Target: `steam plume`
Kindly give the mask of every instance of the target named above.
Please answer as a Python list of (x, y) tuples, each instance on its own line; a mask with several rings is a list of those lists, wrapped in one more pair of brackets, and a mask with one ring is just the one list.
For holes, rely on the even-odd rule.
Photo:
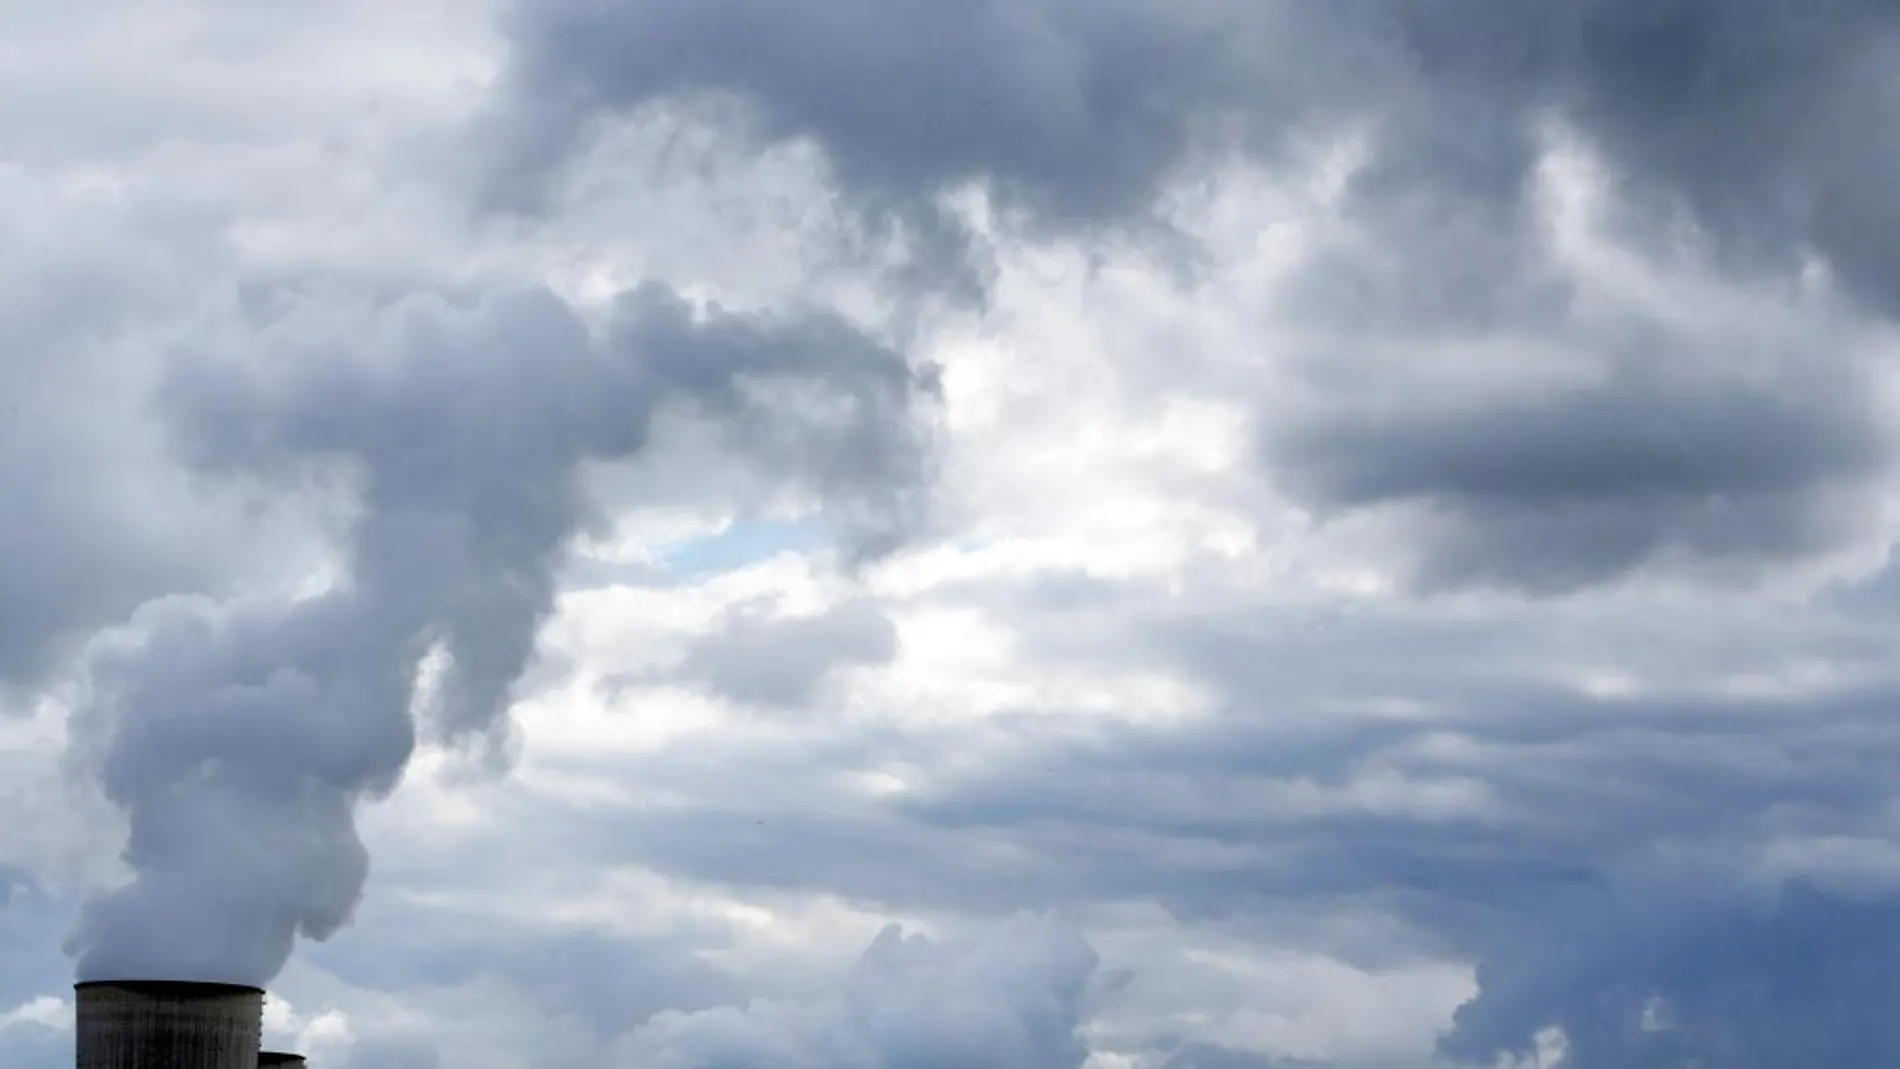
[[(833, 318), (764, 322), (693, 310), (666, 289), (647, 287), (626, 294), (598, 338), (558, 299), (543, 291), (497, 295), (461, 308), (436, 298), (414, 298), (347, 324), (283, 320), (264, 333), (266, 361), (190, 360), (165, 394), (191, 456), (203, 468), (290, 480), (326, 465), (348, 471), (358, 499), (342, 580), (312, 597), (220, 603), (178, 597), (145, 605), (126, 628), (95, 645), (74, 745), (128, 821), (131, 882), (89, 902), (70, 945), (82, 979), (139, 975), (263, 984), (283, 966), (298, 935), (323, 940), (350, 919), (370, 866), (353, 818), (358, 804), (393, 790), (417, 744), (419, 723), (442, 740), (505, 755), (510, 690), (532, 658), (537, 630), (552, 607), (562, 549), (592, 514), (581, 481), (584, 464), (630, 458), (646, 449), (656, 410), (677, 404), (713, 421), (733, 449), (780, 482), (850, 506), (850, 539), (861, 549), (889, 530), (913, 491), (921, 457), (913, 409), (931, 383), (897, 355)], [(446, 669), (428, 695), (418, 695), (418, 668), (433, 649), (446, 655)]]

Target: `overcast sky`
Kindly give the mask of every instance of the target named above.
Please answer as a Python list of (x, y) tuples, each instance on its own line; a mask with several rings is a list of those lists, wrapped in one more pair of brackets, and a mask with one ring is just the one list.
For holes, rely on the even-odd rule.
[(253, 0), (0, 1), (0, 1065), (70, 1065), (72, 979), (142, 975), (268, 983), (267, 1044), (305, 1051), (318, 1069), (516, 1069), (591, 1064), (657, 1069), (1789, 1069), (1900, 1064), (1899, 632), (1900, 444), (1900, 10), (1875, 0)]

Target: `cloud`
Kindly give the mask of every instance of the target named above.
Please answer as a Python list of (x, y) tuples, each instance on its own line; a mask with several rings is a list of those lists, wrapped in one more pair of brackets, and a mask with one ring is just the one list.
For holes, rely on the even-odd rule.
[(413, 991), (446, 991), (486, 982), (504, 986), (516, 1002), (561, 1024), (576, 1042), (608, 1043), (638, 1022), (667, 1010), (692, 1011), (741, 1001), (748, 988), (704, 959), (704, 951), (717, 944), (716, 933), (682, 919), (672, 931), (639, 933), (602, 919), (552, 924), (520, 917), (494, 917), (469, 907), (369, 898), (348, 935), (312, 949), (299, 958), (358, 992), (373, 993), (400, 1007)]
[[(1400, 312), (1395, 322), (1354, 322), (1354, 307), (1321, 300), (1295, 308), (1290, 375), (1261, 404), (1263, 467), (1276, 486), (1324, 519), (1399, 516), (1405, 571), (1428, 589), (1502, 585), (1547, 595), (1657, 572), (1730, 581), (1757, 579), (1774, 568), (1865, 547), (1880, 536), (1867, 501), (1878, 494), (1893, 457), (1883, 358), (1892, 341), (1887, 329), (1808, 284), (1726, 273), (1707, 250), (1690, 249), (1664, 265), (1643, 256), (1608, 220), (1614, 163), (1560, 138), (1547, 146), (1538, 180), (1537, 284), (1500, 314), (1474, 312), (1468, 303), (1403, 312), (1403, 295), (1420, 292), (1411, 271), (1473, 250), (1430, 245), (1407, 250), (1390, 278), (1385, 254), (1337, 252), (1340, 247), (1364, 250), (1377, 235), (1354, 227), (1318, 246), (1319, 280), (1339, 269), (1368, 272), (1379, 309)], [(1555, 286), (1562, 298), (1551, 304), (1533, 292)], [(1498, 293), (1527, 292), (1523, 283), (1502, 281)], [(1316, 277), (1306, 273), (1296, 287), (1306, 296)]]
[[(163, 0), (99, 18), (0, 0), (0, 313), (14, 342), (0, 362), (0, 678), (0, 886), (0, 1062), (58, 1056), (62, 933), (78, 918), (83, 967), (273, 978), (273, 1039), (337, 1064), (506, 1068), (543, 1063), (1377, 1067), (1855, 1064), (1892, 1053), (1894, 849), (1893, 275), (1893, 12), (1863, 0), (1026, 1), (961, 5), (851, 0), (282, 6)], [(984, 301), (942, 300), (972, 276)]]
[[(1035, 857), (1034, 869), (983, 868), (986, 881), (1061, 874), (1060, 899), (1161, 900), (1181, 919), (1237, 925), (1276, 945), (1309, 945), (1376, 968), (1440, 954), (1476, 961), (1478, 992), (1458, 1013), (1440, 1049), (1457, 1064), (1489, 1064), (1504, 1052), (1529, 1058), (1548, 1027), (1562, 1028), (1571, 1067), (1614, 1067), (1654, 1058), (1768, 1066), (1800, 1064), (1816, 1052), (1883, 1051), (1892, 1008), (1857, 978), (1891, 955), (1882, 931), (1896, 899), (1886, 768), (1895, 743), (1881, 711), (1892, 703), (1891, 681), (1866, 690), (1701, 694), (1697, 662), (1677, 654), (1668, 690), (1587, 698), (1568, 687), (1528, 688), (1534, 642), (1510, 641), (1511, 664), (1483, 652), (1489, 637), (1513, 633), (1509, 619), (1486, 619), (1421, 645), (1368, 619), (1318, 630), (1285, 615), (1220, 621), (1196, 615), (1192, 636), (1228, 635), (1234, 645), (1199, 647), (1202, 678), (1225, 678), (1225, 716), (1192, 724), (1014, 728), (1019, 747), (915, 793), (909, 813), (929, 827), (966, 829), (994, 857)], [(1833, 629), (1812, 617), (1770, 639), (1753, 620), (1731, 625), (1785, 657), (1847, 659), (1856, 644), (1819, 639)], [(1420, 706), (1400, 717), (1325, 705), (1342, 691), (1332, 672), (1363, 680), (1360, 692), (1412, 694)], [(1586, 617), (1605, 641), (1644, 641), (1600, 601)], [(1680, 634), (1692, 617), (1651, 621), (1658, 634)], [(1562, 641), (1567, 664), (1593, 659), (1573, 638)], [(1368, 918), (1401, 918), (1402, 928), (1361, 930)], [(1373, 658), (1384, 675), (1359, 676), (1359, 657)], [(1834, 1014), (1829, 1031), (1806, 1024), (1808, 1014)], [(1869, 648), (1866, 666), (1889, 678)], [(1810, 983), (1810, 969), (1840, 980)]]
[(1040, 210), (1063, 219), (1092, 220), (1137, 211), (1184, 149), (1208, 102), (1243, 91), (1231, 58), (1210, 52), (1207, 43), (1225, 24), (1205, 5), (1181, 5), (1169, 16), (1144, 3), (986, 5), (954, 14), (926, 3), (832, 3), (796, 12), (745, 0), (726, 0), (705, 6), (568, 3), (516, 8), (511, 21), (514, 93), (505, 115), (513, 149), (501, 178), (530, 184), (602, 116), (696, 93), (733, 94), (741, 106), (739, 125), (761, 143), (811, 137), (823, 148), (840, 182), (859, 196), (910, 211), (957, 184), (992, 178)]
[(1080, 1067), (1088, 1054), (1076, 1034), (1096, 965), (1095, 953), (1075, 931), (1047, 918), (1021, 914), (971, 939), (941, 943), (890, 926), (873, 941), (839, 991), (825, 998), (799, 1003), (756, 1002), (748, 1006), (659, 1015), (622, 1040), (615, 1051), (623, 1060), (678, 1069), (717, 1066), (1023, 1067)]
[(1164, 1065), (1169, 1069), (1306, 1069), (1315, 1063), (1302, 1063), (1212, 1044), (1195, 1042), (1182, 1045), (1181, 1049), (1170, 1054)]
[[(65, 997), (65, 970), (56, 945), (47, 937), (70, 922), (70, 910), (49, 891), (17, 876), (0, 905), (0, 950), (4, 950), (11, 967), (0, 978), (0, 1003), (12, 1009), (40, 1004), (40, 1000)], [(37, 1012), (23, 1015), (0, 1015), (0, 1021), (8, 1021), (8, 1027), (32, 1031), (28, 1026), (34, 1024), (52, 1027), (60, 1022)]]
[(742, 608), (729, 614), (716, 630), (690, 647), (678, 671), (683, 678), (703, 680), (725, 696), (759, 705), (797, 708), (807, 706), (824, 677), (836, 668), (887, 663), (895, 656), (897, 638), (894, 626), (874, 605), (863, 601), (840, 603), (812, 616), (770, 617), (755, 608)]
[[(1427, 542), (1422, 578), (1433, 587), (1493, 579), (1541, 591), (1557, 591), (1618, 576), (1673, 554), (1680, 560), (1747, 563), (1812, 554), (1860, 536), (1865, 486), (1887, 463), (1887, 445), (1878, 414), (1850, 387), (1781, 380), (1755, 385), (1714, 382), (1657, 382), (1653, 373), (1633, 368), (1612, 371), (1608, 381), (1435, 413), (1421, 408), (1320, 417), (1282, 434), (1273, 459), (1297, 494), (1323, 508), (1349, 510), (1396, 504), (1421, 506), (1413, 527)], [(1802, 375), (1791, 358), (1786, 374)]]
[(824, 149), (843, 187), (867, 203), (919, 204), (963, 182), (990, 181), (1013, 203), (1048, 221), (1102, 222), (1147, 212), (1166, 179), (1189, 160), (1198, 136), (1241, 130), (1241, 145), (1284, 146), (1289, 130), (1347, 122), (1382, 124), (1373, 191), (1497, 206), (1507, 219), (1535, 161), (1533, 122), (1553, 112), (1582, 130), (1630, 178), (1632, 206), (1653, 211), (1685, 210), (1738, 252), (1789, 256), (1814, 243), (1865, 291), (1883, 293), (1891, 267), (1866, 239), (1895, 208), (1870, 169), (1893, 83), (1882, 60), (1893, 29), (1880, 3), (1847, 0), (1793, 13), (1768, 1), (1679, 0), (1662, 7), (1623, 0), (1575, 0), (1529, 8), (1499, 0), (1401, 4), (1375, 0), (1315, 8), (1286, 4), (1037, 1), (982, 5), (953, 19), (927, 3), (888, 5), (835, 0), (790, 11), (745, 0), (693, 5), (576, 2), (517, 6), (513, 9), (509, 84), (515, 171), (542, 168), (603, 118), (700, 94), (725, 94), (739, 103), (737, 129), (764, 143), (808, 137)]
[(6, 1056), (9, 1066), (20, 1066), (24, 1069), (55, 1069), (71, 1061), (71, 1040), (68, 1032), (34, 1019), (35, 1005), (27, 1005), (0, 1016), (0, 1055)]
[[(1605, 927), (1585, 922), (1572, 939), (1536, 940), (1517, 950), (1500, 947), (1480, 975), (1494, 994), (1462, 1008), (1446, 1049), (1477, 1062), (1501, 1048), (1529, 1051), (1525, 1021), (1540, 1018), (1561, 1026), (1570, 1050), (1563, 1065), (1591, 1069), (1662, 1059), (1758, 1067), (1797, 1065), (1817, 1051), (1838, 1051), (1879, 1061), (1897, 1048), (1890, 1001), (1878, 996), (1874, 977), (1890, 965), (1895, 948), (1893, 903), (1844, 900), (1796, 882), (1773, 904), (1706, 915), (1653, 915)], [(1607, 949), (1589, 949), (1585, 941), (1608, 942)]]
[(434, 1049), (425, 1043), (413, 1040), (383, 1040), (373, 1039), (352, 1044), (345, 1064), (353, 1069), (436, 1069), (441, 1060)]
[[(1043, 1), (982, 5), (947, 22), (933, 7), (832, 2), (786, 11), (755, 4), (522, 4), (512, 10), (503, 110), (519, 135), (508, 174), (544, 168), (613, 119), (662, 108), (700, 116), (751, 145), (809, 142), (821, 149), (848, 204), (916, 219), (940, 215), (942, 194), (981, 182), (1029, 235), (1168, 221), (1167, 199), (1228, 148), (1285, 166), (1304, 144), (1353, 141), (1360, 159), (1334, 203), (1349, 237), (1313, 247), (1284, 305), (1328, 383), (1421, 380), (1463, 351), (1518, 340), (1527, 367), (1594, 359), (1605, 365), (1594, 379), (1414, 408), (1417, 392), (1303, 412), (1262, 404), (1277, 433), (1269, 462), (1279, 483), (1322, 512), (1406, 504), (1420, 539), (1414, 576), (1429, 587), (1498, 583), (1551, 592), (1618, 578), (1665, 558), (1736, 575), (1769, 560), (1829, 553), (1860, 537), (1854, 504), (1890, 454), (1850, 336), (1822, 329), (1756, 339), (1705, 316), (1685, 327), (1652, 310), (1602, 306), (1601, 286), (1551, 249), (1546, 201), (1553, 129), (1600, 165), (1617, 193), (1595, 224), (1611, 244), (1673, 255), (1685, 244), (1702, 248), (1705, 274), (1740, 279), (1795, 278), (1817, 260), (1873, 309), (1886, 308), (1892, 267), (1863, 238), (1897, 210), (1868, 161), (1893, 84), (1881, 60), (1895, 37), (1878, 4), (1843, 2), (1795, 15), (1765, 4), (1572, 2), (1536, 7), (1487, 2), (1325, 5)], [(708, 93), (732, 106), (690, 111)]]

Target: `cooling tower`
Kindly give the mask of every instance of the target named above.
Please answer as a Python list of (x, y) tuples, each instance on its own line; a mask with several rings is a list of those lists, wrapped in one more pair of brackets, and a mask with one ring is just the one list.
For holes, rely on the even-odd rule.
[(255, 987), (227, 984), (163, 981), (95, 981), (76, 984), (77, 1013), (76, 1025), (77, 1069), (258, 1069), (264, 992)]
[(259, 1069), (303, 1069), (305, 1062), (305, 1057), (300, 1054), (281, 1052), (259, 1052), (256, 1064)]

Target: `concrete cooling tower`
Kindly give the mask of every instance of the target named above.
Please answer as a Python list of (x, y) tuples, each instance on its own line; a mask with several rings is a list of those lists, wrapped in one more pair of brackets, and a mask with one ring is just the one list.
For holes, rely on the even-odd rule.
[[(264, 992), (256, 987), (227, 984), (166, 981), (98, 981), (76, 984), (76, 1069), (257, 1069), (262, 1064), (259, 1052)], [(296, 1063), (274, 1063), (296, 1069)]]

